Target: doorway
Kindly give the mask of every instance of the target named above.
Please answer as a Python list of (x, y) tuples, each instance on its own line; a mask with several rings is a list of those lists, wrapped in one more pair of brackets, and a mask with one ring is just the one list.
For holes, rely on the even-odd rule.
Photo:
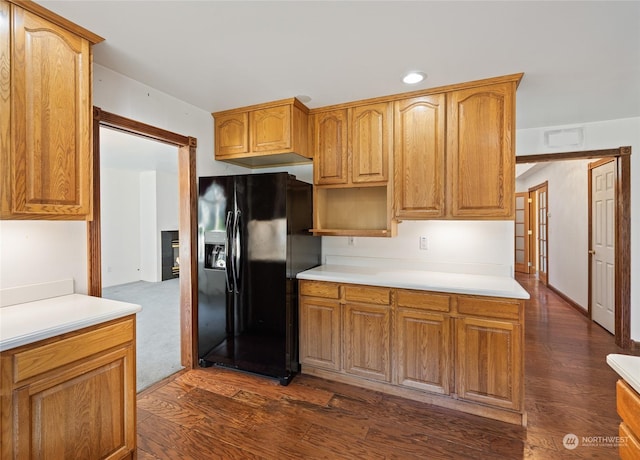
[[(614, 253), (615, 265), (613, 269), (615, 314), (615, 339), (618, 346), (628, 349), (632, 344), (630, 336), (630, 312), (631, 308), (630, 285), (630, 260), (631, 256), (630, 245), (630, 222), (631, 218), (630, 197), (631, 161), (630, 163), (631, 147), (619, 147), (621, 148), (547, 154), (516, 156), (516, 163), (535, 163), (581, 159), (600, 159), (611, 158), (614, 163), (615, 177), (615, 205), (614, 209), (616, 226), (614, 235), (615, 245)], [(591, 318), (591, 298), (589, 301), (588, 314)]]
[(195, 349), (193, 307), (197, 302), (196, 274), (197, 268), (195, 230), (197, 223), (196, 205), (197, 201), (195, 164), (197, 140), (191, 137), (184, 136), (101, 110), (94, 106), (93, 117), (93, 219), (87, 223), (88, 241), (88, 287), (89, 295), (101, 297), (102, 293), (102, 276), (100, 190), (100, 127), (106, 127), (130, 134), (147, 138), (178, 147), (179, 218), (178, 216), (180, 275), (180, 354), (182, 366), (189, 370), (194, 367), (197, 354)]

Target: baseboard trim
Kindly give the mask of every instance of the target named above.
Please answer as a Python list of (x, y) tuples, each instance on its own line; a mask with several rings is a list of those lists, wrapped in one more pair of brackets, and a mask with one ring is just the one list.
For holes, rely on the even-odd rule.
[(589, 312), (573, 300), (557, 289), (550, 284), (547, 284), (547, 288), (553, 292), (561, 298), (572, 307), (585, 317), (589, 318)]

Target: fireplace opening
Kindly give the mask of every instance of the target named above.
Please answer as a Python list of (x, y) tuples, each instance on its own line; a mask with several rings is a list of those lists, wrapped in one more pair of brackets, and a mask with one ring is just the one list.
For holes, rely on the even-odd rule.
[(180, 269), (179, 260), (179, 233), (176, 229), (175, 231), (161, 231), (161, 243), (162, 265), (162, 281), (166, 280), (180, 277), (179, 276)]

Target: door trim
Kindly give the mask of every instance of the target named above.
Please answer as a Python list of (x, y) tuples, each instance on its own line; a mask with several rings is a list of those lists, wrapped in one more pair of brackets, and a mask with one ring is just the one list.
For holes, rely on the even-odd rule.
[(94, 106), (93, 111), (93, 220), (87, 223), (88, 291), (90, 296), (102, 297), (101, 248), (100, 181), (100, 126), (172, 145), (178, 147), (179, 203), (180, 279), (179, 278), (180, 295), (181, 365), (188, 369), (194, 368), (197, 355), (194, 324), (198, 324), (194, 307), (197, 303), (197, 255), (196, 236), (197, 214), (196, 175), (196, 156), (197, 138), (184, 136), (111, 113)]
[(620, 148), (559, 153), (516, 156), (516, 163), (528, 163), (537, 162), (560, 161), (575, 159), (596, 159), (612, 157), (616, 159), (616, 239), (615, 258), (616, 262), (615, 275), (616, 308), (615, 323), (615, 344), (625, 349), (630, 349), (633, 343), (630, 337), (630, 323), (631, 299), (630, 293), (631, 279), (631, 209), (630, 205), (631, 197), (631, 146), (618, 147)]
[[(514, 272), (529, 274), (531, 270), (530, 250), (531, 236), (532, 236), (529, 232), (531, 231), (530, 224), (530, 192), (517, 192), (515, 195), (515, 199), (516, 215), (518, 210), (517, 207), (518, 196), (524, 199), (523, 217), (524, 221), (522, 223), (524, 227), (523, 244), (524, 261), (520, 264), (518, 264), (516, 255), (516, 260), (514, 263)], [(515, 245), (515, 252), (518, 253), (517, 245)], [(515, 221), (517, 227), (517, 216)]]
[[(538, 278), (545, 286), (549, 286), (549, 240), (549, 222), (548, 218), (549, 208), (549, 201), (548, 180), (542, 183), (528, 189), (529, 196), (532, 197), (532, 203), (534, 206), (530, 207), (530, 215), (535, 213), (535, 225), (529, 225), (534, 229), (533, 232), (534, 237), (533, 252), (535, 262), (536, 272), (538, 274)], [(540, 267), (540, 244), (539, 239), (540, 235), (539, 210), (539, 205), (540, 201), (538, 191), (544, 188), (546, 193), (545, 207), (547, 214), (545, 226), (545, 245), (546, 261), (544, 275), (544, 279), (540, 275), (541, 272)]]

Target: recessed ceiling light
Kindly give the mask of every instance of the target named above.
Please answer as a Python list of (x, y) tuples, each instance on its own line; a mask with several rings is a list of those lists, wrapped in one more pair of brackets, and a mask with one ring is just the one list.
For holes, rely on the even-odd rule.
[(412, 71), (404, 75), (402, 79), (402, 81), (406, 84), (416, 84), (422, 81), (426, 78), (426, 74), (423, 72), (416, 71)]

